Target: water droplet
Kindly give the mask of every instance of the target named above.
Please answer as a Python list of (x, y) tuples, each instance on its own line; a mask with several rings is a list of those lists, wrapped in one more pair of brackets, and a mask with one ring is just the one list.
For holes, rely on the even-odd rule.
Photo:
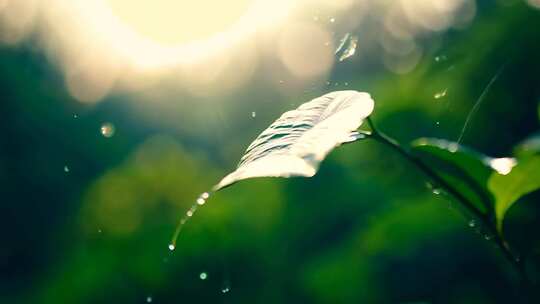
[(324, 43), (325, 46), (329, 46), (330, 45), (330, 41), (329, 43), (328, 41)]
[(350, 84), (347, 82), (345, 82), (344, 85), (347, 86)]
[(284, 80), (279, 80), (280, 85), (281, 84), (284, 84)]
[(334, 23), (335, 21), (335, 17), (334, 19), (333, 17), (329, 19), (330, 23)]
[(437, 120), (436, 125), (439, 126), (440, 124), (439, 120), (438, 122)]
[(204, 205), (206, 201), (206, 200), (202, 198), (198, 198), (196, 202), (197, 202), (198, 205)]
[(254, 110), (251, 114), (251, 117), (254, 118), (256, 117), (256, 113)]
[(347, 59), (355, 54), (356, 52), (357, 47), (358, 43), (358, 37), (354, 35), (352, 37), (348, 32), (340, 41), (340, 42), (334, 53), (340, 59), (337, 59), (341, 62)]
[(231, 289), (227, 286), (225, 287), (223, 287), (221, 291), (223, 294), (224, 292), (224, 294), (229, 292), (230, 290)]
[(510, 173), (512, 171), (513, 167), (517, 165), (517, 163), (516, 159), (512, 158), (494, 158), (489, 161), (489, 165), (498, 173), (502, 175), (506, 175)]
[(175, 248), (174, 244), (170, 244), (169, 243), (168, 248), (170, 251), (174, 251), (175, 249)]
[(199, 276), (200, 279), (202, 280), (206, 280), (207, 278), (207, 273), (205, 272), (201, 272)]
[(193, 216), (193, 212), (191, 209), (187, 211), (186, 214), (188, 217), (192, 217)]
[(73, 118), (76, 119), (78, 118), (78, 115), (77, 114), (73, 114)]
[(328, 86), (332, 83), (329, 81), (327, 81), (326, 84)]
[(476, 224), (475, 220), (471, 220), (468, 222), (468, 226), (471, 227), (471, 228), (476, 226)]
[(440, 99), (446, 96), (447, 94), (447, 89), (445, 89), (441, 91), (434, 94), (434, 98), (436, 99)]
[(209, 198), (210, 196), (211, 195), (207, 192), (203, 192), (205, 193), (201, 194), (201, 198), (205, 199), (205, 200)]
[(101, 126), (100, 131), (101, 133), (104, 137), (109, 138), (113, 136), (115, 132), (115, 127), (113, 124), (109, 123), (105, 123)]
[(447, 59), (446, 55), (439, 55), (441, 56), (436, 56), (435, 59), (436, 62), (441, 62), (446, 60)]
[(146, 302), (149, 303), (151, 303), (153, 299), (151, 298), (153, 297), (149, 296), (146, 298)]
[(70, 173), (70, 169), (66, 164), (63, 168), (64, 172), (68, 173), (69, 171)]
[(432, 188), (432, 193), (436, 195), (440, 195), (442, 193), (441, 189), (435, 188), (433, 190)]
[(488, 234), (485, 234), (484, 237), (484, 239), (488, 241), (492, 239), (492, 236)]
[(319, 16), (313, 16), (313, 20), (316, 22), (319, 21)]
[(102, 233), (102, 230), (100, 229), (96, 230), (99, 232), (97, 233)]

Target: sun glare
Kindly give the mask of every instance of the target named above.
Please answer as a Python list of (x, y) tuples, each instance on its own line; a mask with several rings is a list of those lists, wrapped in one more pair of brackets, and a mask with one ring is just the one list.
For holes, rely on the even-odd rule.
[(140, 68), (156, 68), (178, 64), (189, 63), (203, 59), (230, 46), (247, 35), (261, 28), (276, 23), (290, 11), (293, 1), (277, 0), (240, 0), (218, 1), (205, 0), (191, 1), (159, 0), (152, 1), (134, 0), (105, 0), (89, 1), (79, 0), (78, 9), (85, 17), (87, 23), (99, 33), (114, 50)]

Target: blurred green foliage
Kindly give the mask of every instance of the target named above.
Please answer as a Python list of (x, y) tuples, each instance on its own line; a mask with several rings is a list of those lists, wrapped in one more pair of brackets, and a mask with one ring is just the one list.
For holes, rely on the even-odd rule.
[[(1, 127), (3, 137), (0, 152), (0, 182), (2, 247), (0, 251), (0, 303), (144, 303), (149, 296), (156, 303), (516, 303), (524, 296), (516, 275), (490, 241), (483, 240), (482, 227), (469, 228), (467, 216), (445, 195), (434, 195), (420, 172), (383, 146), (368, 141), (342, 147), (330, 155), (314, 178), (285, 180), (262, 179), (241, 183), (212, 196), (186, 226), (173, 253), (166, 249), (178, 218), (235, 163), (247, 144), (283, 111), (330, 90), (345, 89), (340, 85), (297, 94), (288, 101), (260, 83), (228, 96), (192, 97), (180, 92), (158, 98), (152, 103), (134, 103), (129, 96), (113, 96), (91, 109), (69, 99), (59, 75), (29, 41), (24, 46), (0, 49)], [(539, 129), (540, 71), (540, 13), (519, 2), (512, 5), (481, 5), (475, 22), (464, 31), (450, 31), (441, 37), (439, 43), (429, 46), (421, 64), (409, 74), (393, 75), (376, 62), (369, 73), (355, 62), (335, 67), (332, 78), (349, 81), (348, 88), (370, 92), (377, 103), (373, 118), (385, 132), (405, 142), (425, 136), (456, 140), (468, 112), (494, 74), (506, 63), (506, 68), (486, 96), (465, 135), (464, 143), (491, 156), (509, 156), (514, 146)], [(527, 266), (532, 278), (537, 278), (540, 255), (539, 225), (540, 199), (538, 191), (529, 194), (508, 210), (505, 230), (511, 245), (532, 261)], [(109, 139), (98, 132), (104, 122), (114, 123), (117, 132)], [(434, 100), (434, 94), (447, 89), (447, 97)], [(433, 58), (442, 53), (448, 59), (440, 63)], [(209, 276), (205, 281), (198, 277), (203, 271)]]

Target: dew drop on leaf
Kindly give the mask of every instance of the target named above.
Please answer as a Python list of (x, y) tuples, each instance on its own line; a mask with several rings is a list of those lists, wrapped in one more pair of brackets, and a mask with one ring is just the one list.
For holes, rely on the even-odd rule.
[(207, 278), (207, 274), (206, 272), (202, 272), (199, 274), (199, 278), (202, 280), (206, 280)]
[(251, 114), (251, 117), (254, 118), (256, 117), (256, 113), (254, 110)]
[(516, 159), (507, 157), (505, 158), (495, 158), (489, 161), (489, 165), (498, 173), (502, 175), (506, 175), (510, 173), (511, 172), (513, 167), (517, 165), (517, 163)]
[(468, 222), (468, 226), (471, 227), (471, 228), (476, 226), (476, 224), (475, 220), (471, 220)]
[(65, 173), (66, 171), (66, 173), (70, 172), (70, 169), (66, 164), (63, 169)]
[(146, 302), (149, 303), (151, 303), (153, 299), (151, 298), (153, 297), (149, 296), (146, 298)]
[(227, 286), (225, 287), (223, 287), (221, 291), (223, 294), (224, 292), (224, 294), (229, 292), (230, 290), (231, 289)]
[(169, 244), (168, 247), (168, 248), (170, 251), (174, 251), (175, 250), (175, 246), (173, 244)]

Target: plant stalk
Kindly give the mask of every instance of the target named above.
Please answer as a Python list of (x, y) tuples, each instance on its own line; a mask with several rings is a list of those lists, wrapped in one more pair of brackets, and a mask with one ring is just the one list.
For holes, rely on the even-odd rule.
[(367, 119), (372, 131), (369, 137), (374, 139), (381, 143), (386, 145), (402, 156), (421, 171), (437, 185), (455, 198), (465, 209), (481, 221), (482, 226), (488, 230), (488, 233), (493, 235), (493, 240), (504, 256), (519, 274), (523, 282), (527, 286), (531, 286), (527, 277), (524, 266), (523, 261), (521, 260), (512, 253), (507, 243), (497, 230), (495, 224), (489, 217), (478, 210), (470, 201), (451, 185), (443, 179), (433, 170), (407, 149), (401, 146), (397, 141), (378, 130), (369, 117)]

